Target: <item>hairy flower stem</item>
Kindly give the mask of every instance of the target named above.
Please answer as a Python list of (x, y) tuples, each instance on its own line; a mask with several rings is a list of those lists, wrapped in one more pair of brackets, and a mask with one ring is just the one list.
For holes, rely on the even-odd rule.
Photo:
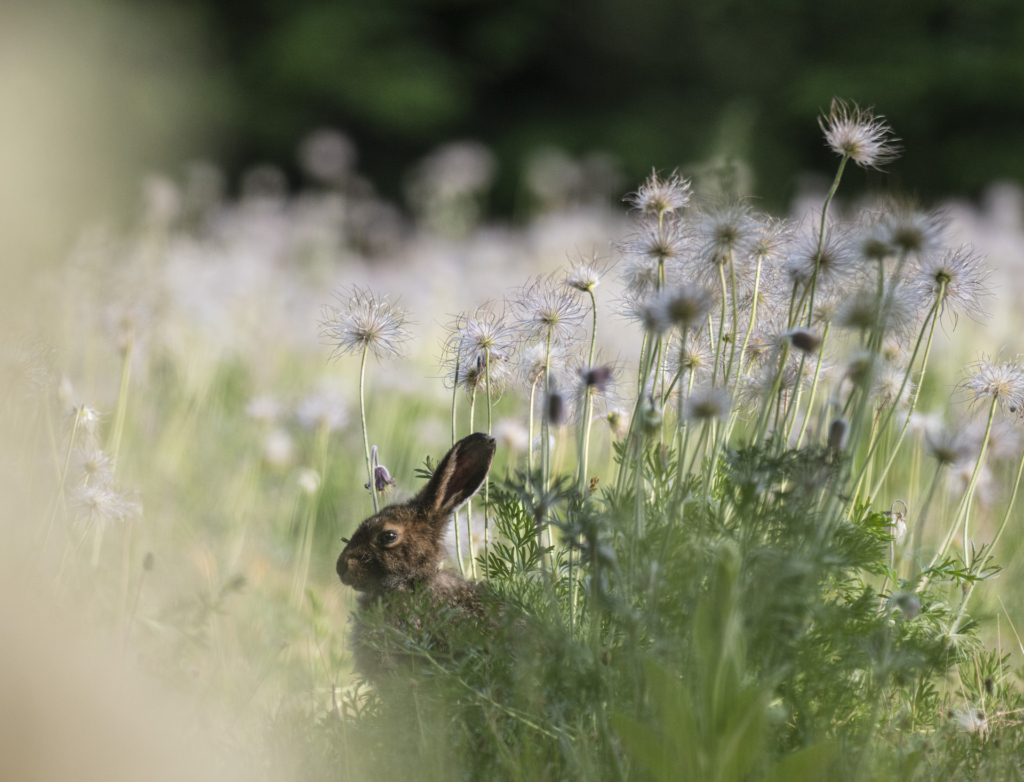
[[(819, 229), (814, 272), (808, 287), (810, 294), (808, 305), (806, 326), (810, 327), (813, 316), (813, 311), (818, 280), (828, 209), (831, 202), (838, 188), (847, 161), (850, 157), (843, 155), (837, 170), (836, 176), (823, 204)], [(801, 306), (797, 308), (797, 313), (801, 312), (802, 304), (801, 300)]]
[(298, 542), (298, 555), (296, 559), (296, 571), (293, 582), (292, 595), (292, 605), (297, 608), (301, 605), (307, 583), (318, 512), (319, 502), (326, 476), (329, 436), (329, 428), (324, 422), (317, 426), (315, 437), (315, 464), (320, 480), (315, 490), (309, 495), (300, 538)]
[[(966, 550), (967, 538), (967, 527), (965, 515), (969, 508), (985, 456), (992, 428), (996, 410), (999, 401), (997, 397), (993, 397), (988, 416), (987, 423), (980, 450), (971, 478), (959, 505), (952, 524), (944, 540), (942, 545), (929, 566), (929, 570), (935, 567), (946, 553), (960, 525), (962, 519), (965, 523), (965, 557), (967, 554)], [(927, 574), (919, 586), (917, 591), (922, 591), (927, 585), (930, 579)]]
[[(455, 380), (453, 385), (451, 427), (452, 441), (453, 448), (457, 438), (457, 397), (459, 386), (459, 379), (461, 356), (461, 343), (456, 353), (455, 374)], [(456, 552), (460, 575), (465, 576), (466, 572), (460, 537), (459, 522), (459, 513), (457, 509), (454, 514), (454, 531)], [(532, 410), (531, 412), (531, 425), (532, 423)]]
[[(1024, 455), (1021, 456), (1011, 496), (997, 531), (987, 551), (986, 560), (990, 558), (1004, 531), (1011, 516), (1019, 490), (1024, 469)], [(968, 603), (979, 581), (973, 581), (963, 599), (954, 627), (958, 626), (966, 611)]]
[(113, 469), (116, 469), (117, 459), (124, 429), (133, 347), (133, 332), (129, 330), (125, 346), (122, 352), (122, 361), (120, 382), (115, 423), (107, 445), (107, 449), (113, 461)]
[(539, 372), (532, 382), (529, 401), (528, 426), (528, 438), (529, 442), (528, 453), (528, 474), (533, 477), (534, 467), (534, 448), (535, 394), (537, 386), (543, 376), (543, 372)]
[[(686, 398), (681, 387), (677, 399), (677, 439), (678, 443), (677, 456), (677, 477), (676, 484), (680, 494), (679, 499), (680, 504), (685, 499), (682, 494), (682, 490), (684, 475), (684, 467), (689, 428), (685, 420), (685, 404)], [(683, 354), (685, 350), (687, 331), (685, 325), (682, 329), (680, 349), (680, 368), (676, 378), (678, 379), (683, 370)]]
[[(490, 511), (489, 496), (489, 471), (484, 483), (484, 579), (489, 577), (487, 556), (489, 551), (489, 515)], [(485, 353), (485, 377), (487, 401), (487, 433), (489, 437), (492, 433), (492, 400), (490, 376), (490, 350)]]
[[(932, 503), (937, 493), (938, 483), (941, 476), (944, 464), (938, 463), (929, 486), (924, 504), (922, 507), (910, 541), (909, 551), (914, 552), (918, 551), (924, 532)], [(904, 553), (904, 558), (908, 550), (905, 546)]]
[(813, 379), (806, 410), (804, 418), (794, 447), (799, 449), (807, 429), (808, 423), (811, 418), (814, 406), (819, 379), (825, 348), (829, 335), (831, 322), (826, 322), (822, 338), (821, 344), (818, 349), (818, 355)]
[[(711, 383), (712, 388), (716, 386), (721, 348), (724, 335), (724, 329), (726, 317), (727, 305), (727, 297), (726, 286), (723, 267), (719, 264), (719, 272), (721, 295), (721, 311), (719, 323), (719, 328), (718, 341), (713, 343), (716, 345)], [(724, 365), (724, 356), (722, 359)], [(723, 365), (723, 372), (725, 368)]]
[[(739, 354), (736, 376), (730, 404), (730, 416), (725, 431), (724, 438), (727, 443), (730, 439), (733, 428), (738, 417), (736, 410), (736, 403), (740, 387), (740, 380), (743, 375), (745, 356), (756, 320), (761, 270), (761, 258), (759, 257), (756, 264), (751, 310), (748, 326)], [(735, 288), (734, 290), (734, 302), (735, 300)]]
[[(939, 308), (943, 297), (945, 286), (944, 281), (940, 288), (940, 292), (932, 308), (931, 315), (931, 322), (918, 381), (917, 388), (912, 396), (904, 424), (882, 468), (875, 484), (868, 498), (869, 505), (874, 501), (904, 439), (921, 393), (939, 314)], [(920, 345), (923, 328), (908, 364), (908, 368), (896, 398), (900, 399), (907, 384)], [(895, 411), (895, 404), (884, 425), (887, 427)]]
[[(466, 516), (467, 536), (471, 576), (476, 579), (477, 573), (477, 567), (472, 535), (472, 497), (466, 504)], [(476, 393), (476, 385), (470, 390), (469, 432), (473, 434), (474, 428)]]
[[(921, 392), (921, 388), (927, 367), (941, 303), (945, 288), (944, 282), (939, 294), (926, 317), (918, 336), (899, 390), (895, 399), (900, 399), (908, 382), (927, 330), (928, 335), (918, 382), (918, 387), (912, 397), (905, 422), (895, 443), (868, 498), (868, 504), (872, 503), (880, 490), (883, 481), (893, 462), (907, 430)], [(847, 505), (847, 510), (851, 507), (867, 474), (879, 441), (873, 441), (868, 450), (858, 472), (856, 482)], [(895, 413), (895, 403), (887, 415), (882, 426), (883, 431), (888, 427)]]
[(366, 343), (363, 348), (360, 367), (359, 394), (360, 416), (364, 446), (364, 452), (367, 475), (367, 480), (375, 514), (379, 512), (379, 506), (373, 470), (371, 464), (370, 448), (367, 429), (364, 394), (366, 362), (370, 345)]
[(757, 443), (765, 434), (768, 422), (771, 416), (771, 410), (774, 406), (773, 401), (779, 393), (781, 384), (782, 376), (789, 352), (789, 340), (784, 341), (778, 369), (775, 375), (771, 389), (764, 399), (752, 440), (753, 445)]
[[(585, 408), (583, 420), (583, 432), (579, 473), (579, 490), (582, 495), (586, 489), (587, 473), (592, 422), (593, 398), (594, 389), (588, 386), (585, 391), (586, 395)], [(592, 306), (592, 330), (588, 362), (588, 368), (593, 368), (596, 344), (597, 324), (596, 299), (592, 290), (588, 291), (591, 298)]]

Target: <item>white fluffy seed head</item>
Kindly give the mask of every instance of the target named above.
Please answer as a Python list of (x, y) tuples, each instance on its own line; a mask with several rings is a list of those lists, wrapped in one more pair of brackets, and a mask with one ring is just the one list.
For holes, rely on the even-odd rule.
[(730, 397), (726, 388), (704, 387), (694, 390), (687, 398), (685, 404), (685, 416), (688, 420), (700, 421), (725, 418), (728, 414), (730, 409)]
[(871, 109), (861, 109), (855, 104), (848, 104), (840, 99), (833, 99), (828, 115), (819, 118), (819, 124), (825, 136), (827, 145), (838, 155), (849, 158), (862, 167), (869, 168), (879, 168), (899, 156), (900, 149), (891, 129), (881, 116), (876, 117)]
[(983, 300), (992, 295), (987, 283), (989, 272), (985, 266), (983, 257), (967, 245), (940, 255), (931, 255), (923, 259), (912, 275), (912, 284), (918, 288), (926, 299), (933, 301), (941, 294), (942, 298), (940, 305), (943, 311), (950, 310), (955, 314), (962, 314), (975, 320), (985, 315)]
[(353, 287), (347, 293), (343, 291), (338, 297), (342, 303), (340, 307), (328, 305), (324, 307), (320, 327), (321, 338), (334, 346), (333, 356), (339, 356), (368, 350), (378, 359), (402, 357), (404, 350), (404, 343), (412, 336), (406, 327), (407, 318), (405, 311), (388, 301), (388, 297), (378, 297), (369, 290)]
[(689, 204), (691, 188), (690, 183), (675, 171), (663, 180), (655, 170), (636, 192), (631, 194), (624, 199), (636, 209), (646, 214), (660, 216), (684, 208)]
[(996, 400), (998, 405), (1012, 413), (1020, 413), (1024, 404), (1024, 372), (1016, 361), (997, 363), (988, 359), (982, 359), (966, 369), (968, 375), (961, 383), (961, 387), (976, 401)]

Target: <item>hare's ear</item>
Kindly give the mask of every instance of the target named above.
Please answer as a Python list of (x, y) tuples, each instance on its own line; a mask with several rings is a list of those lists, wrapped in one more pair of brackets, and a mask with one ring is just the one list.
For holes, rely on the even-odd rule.
[(488, 435), (476, 432), (457, 442), (441, 461), (430, 480), (417, 499), (431, 517), (437, 516), (446, 519), (448, 515), (472, 497), (483, 485), (491, 465), (496, 448), (494, 439)]

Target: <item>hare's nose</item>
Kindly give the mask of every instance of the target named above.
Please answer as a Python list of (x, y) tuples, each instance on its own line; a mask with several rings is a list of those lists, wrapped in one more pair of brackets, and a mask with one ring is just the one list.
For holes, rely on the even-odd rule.
[(347, 563), (346, 559), (343, 554), (337, 561), (336, 567), (336, 571), (340, 579), (344, 582), (345, 575), (347, 571)]

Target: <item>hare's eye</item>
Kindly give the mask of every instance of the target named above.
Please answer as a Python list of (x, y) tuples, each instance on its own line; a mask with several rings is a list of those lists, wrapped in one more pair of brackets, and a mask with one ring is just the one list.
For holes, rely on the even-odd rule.
[(389, 545), (393, 543), (397, 540), (398, 536), (396, 532), (392, 530), (386, 530), (381, 533), (378, 539), (381, 544), (385, 545)]

